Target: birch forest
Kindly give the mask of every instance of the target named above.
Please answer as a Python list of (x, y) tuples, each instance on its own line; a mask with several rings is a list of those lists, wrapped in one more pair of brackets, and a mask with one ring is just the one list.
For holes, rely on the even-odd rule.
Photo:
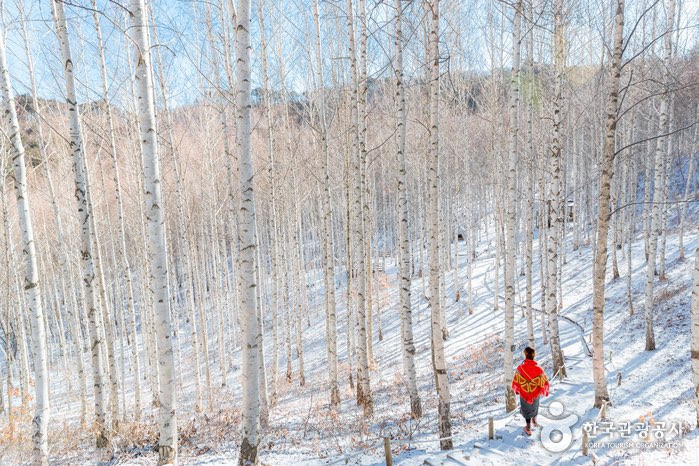
[[(0, 352), (0, 464), (268, 465), (391, 464), (417, 465), (520, 464), (694, 464), (699, 444), (699, 3), (689, 0), (0, 0)], [(532, 348), (551, 385), (551, 397), (542, 397), (538, 434), (523, 438), (519, 402), (511, 384), (525, 347)], [(632, 447), (600, 446), (600, 423), (645, 425), (658, 447), (634, 430)]]

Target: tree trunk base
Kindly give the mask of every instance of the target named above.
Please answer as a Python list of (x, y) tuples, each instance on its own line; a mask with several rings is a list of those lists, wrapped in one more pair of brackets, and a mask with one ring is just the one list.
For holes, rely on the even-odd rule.
[(244, 437), (241, 446), (239, 462), (239, 466), (253, 466), (257, 464), (258, 448), (256, 445), (251, 445), (246, 437)]
[(598, 396), (595, 396), (594, 407), (600, 409), (606, 404), (607, 406), (611, 405), (610, 398), (608, 394), (604, 395)]
[(175, 447), (168, 445), (159, 445), (158, 447), (159, 457), (158, 462), (158, 466), (170, 465), (177, 466), (177, 451)]
[(109, 442), (104, 426), (98, 427), (98, 431), (96, 439), (96, 448), (101, 449), (102, 449), (107, 447)]
[(646, 336), (646, 340), (645, 351), (654, 351), (656, 348), (654, 333), (652, 328), (652, 324), (648, 325), (647, 324)]
[(365, 417), (370, 418), (373, 416), (374, 407), (370, 392), (365, 392), (363, 387), (360, 392), (361, 383), (358, 382), (358, 390), (357, 405), (362, 406)]
[(330, 399), (330, 404), (332, 407), (336, 407), (340, 405), (341, 402), (339, 389), (337, 385), (335, 385), (331, 388)]
[(515, 410), (516, 408), (516, 399), (515, 394), (511, 387), (510, 386), (506, 386), (506, 412), (511, 412)]
[(453, 449), (453, 445), (451, 429), (450, 414), (450, 403), (443, 403), (440, 401), (438, 406), (439, 420), (439, 431), (441, 440), (440, 441), (440, 446), (441, 450), (449, 450)]
[(421, 418), (423, 413), (422, 412), (421, 403), (419, 397), (416, 396), (411, 398), (411, 416), (413, 419), (417, 419)]

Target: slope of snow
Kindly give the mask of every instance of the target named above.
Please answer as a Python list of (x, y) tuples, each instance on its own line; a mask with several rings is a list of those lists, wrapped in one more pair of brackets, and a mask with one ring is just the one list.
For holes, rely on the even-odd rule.
[[(599, 418), (599, 410), (594, 409), (591, 360), (584, 352), (578, 329), (563, 319), (560, 324), (562, 343), (569, 367), (568, 381), (554, 384), (551, 396), (542, 403), (542, 425), (556, 420), (546, 418), (547, 406), (559, 400), (567, 413), (578, 416), (572, 427), (576, 441), (564, 452), (556, 455), (542, 447), (539, 433), (528, 439), (521, 435), (522, 417), (504, 415), (502, 360), (503, 303), (493, 312), (493, 247), (483, 243), (474, 266), (474, 314), (468, 316), (464, 294), (466, 273), (464, 263), (460, 266), (462, 301), (453, 303), (452, 273), (446, 273), (449, 337), (445, 346), (450, 370), (454, 448), (471, 454), (470, 463), (521, 464), (586, 463), (594, 457), (603, 462), (630, 461), (640, 464), (696, 464), (697, 433), (686, 434), (694, 420), (689, 352), (689, 310), (692, 262), (677, 260), (677, 234), (668, 236), (668, 280), (656, 284), (655, 327), (658, 350), (644, 352), (643, 292), (645, 269), (642, 239), (633, 244), (632, 264), (635, 315), (627, 315), (624, 260), (619, 256), (622, 278), (608, 282), (605, 329), (605, 349), (612, 405), (607, 408), (607, 420), (618, 426), (621, 422), (638, 423), (640, 419), (681, 424), (680, 445), (670, 448), (646, 449), (636, 434), (624, 439), (593, 438), (597, 442), (635, 442), (636, 448), (591, 447), (589, 457), (581, 457), (581, 424)], [(436, 431), (436, 396), (431, 372), (429, 334), (429, 309), (423, 299), (420, 278), (413, 283), (419, 386), (426, 416), (418, 421), (410, 421), (407, 391), (401, 386), (401, 366), (395, 286), (397, 278), (395, 267), (388, 269), (389, 289), (383, 316), (384, 341), (374, 341), (375, 366), (371, 376), (376, 413), (372, 423), (363, 419), (344, 383), (344, 400), (339, 413), (330, 413), (326, 403), (324, 321), (319, 315), (306, 332), (307, 379), (310, 388), (290, 387), (271, 414), (271, 429), (264, 438), (261, 459), (264, 464), (303, 464), (309, 466), (325, 464), (384, 464), (382, 436), (391, 436), (395, 464), (418, 465), (429, 459), (445, 459), (447, 454), (439, 452)], [(592, 250), (585, 246), (578, 251), (568, 250), (564, 273), (562, 314), (582, 325), (588, 342), (591, 330)], [(235, 464), (236, 444), (229, 444), (216, 454), (188, 458), (195, 464)], [(539, 319), (534, 320), (540, 362), (551, 376), (550, 351), (542, 342)], [(526, 320), (516, 308), (516, 343), (518, 350), (526, 347)], [(503, 438), (487, 444), (487, 418), (495, 417), (496, 435)], [(696, 246), (696, 232), (684, 235), (688, 257)], [(344, 362), (344, 328), (340, 328), (340, 360)], [(617, 372), (622, 372), (622, 386), (616, 387)], [(534, 304), (537, 309), (540, 297), (535, 294)], [(521, 289), (525, 286), (523, 277), (519, 277)], [(504, 457), (493, 451), (505, 451)]]
[[(298, 387), (296, 355), (292, 356), (293, 382), (285, 381), (286, 349), (280, 347), (279, 403), (270, 411), (270, 424), (260, 444), (261, 462), (270, 465), (383, 464), (383, 436), (391, 437), (395, 464), (420, 465), (426, 460), (442, 462), (448, 455), (439, 451), (436, 430), (436, 396), (431, 368), (429, 312), (419, 277), (412, 282), (418, 381), (425, 417), (415, 421), (409, 418), (409, 397), (402, 383), (396, 265), (388, 261), (386, 273), (378, 279), (384, 340), (379, 342), (375, 325), (371, 387), (375, 406), (375, 418), (365, 420), (347, 384), (346, 332), (344, 302), (338, 305), (342, 405), (337, 413), (328, 409), (325, 327), (322, 300), (311, 310), (310, 325), (304, 329), (307, 385)], [(569, 368), (569, 381), (552, 385), (552, 395), (541, 403), (542, 424), (556, 421), (545, 416), (550, 404), (560, 400), (568, 414), (578, 416), (572, 427), (575, 439), (571, 447), (555, 455), (542, 446), (539, 433), (528, 439), (521, 434), (522, 418), (504, 414), (502, 367), (504, 303), (494, 312), (494, 239), (483, 238), (473, 268), (474, 313), (469, 316), (466, 306), (465, 244), (460, 244), (460, 276), (461, 302), (454, 303), (453, 274), (446, 272), (447, 319), (450, 337), (445, 343), (450, 379), (452, 425), (455, 449), (469, 455), (471, 463), (517, 464), (588, 463), (593, 456), (581, 457), (581, 425), (599, 415), (593, 404), (591, 358), (586, 356), (577, 327), (562, 319), (560, 326), (562, 343)], [(605, 329), (605, 349), (612, 404), (607, 410), (607, 419), (616, 423), (646, 420), (677, 422), (681, 425), (680, 446), (662, 449), (598, 447), (589, 450), (601, 462), (631, 461), (635, 464), (695, 464), (699, 439), (692, 427), (695, 419), (689, 353), (689, 312), (692, 260), (677, 260), (678, 238), (674, 231), (667, 238), (667, 280), (656, 284), (655, 323), (657, 351), (644, 352), (643, 287), (646, 279), (642, 239), (634, 243), (632, 256), (634, 315), (628, 316), (626, 301), (625, 259), (619, 256), (621, 279), (608, 280)], [(181, 441), (181, 464), (237, 464), (240, 412), (240, 350), (233, 352), (233, 369), (227, 376), (227, 388), (214, 388), (210, 402), (204, 395), (205, 414), (194, 412), (192, 358), (187, 329), (179, 329), (182, 348), (180, 367), (185, 396), (180, 396), (178, 411)], [(89, 434), (83, 433), (74, 439), (75, 449), (54, 456), (56, 463), (87, 464), (116, 460), (122, 464), (155, 464), (155, 428), (142, 426), (141, 431), (115, 437), (112, 451), (99, 454), (89, 447)], [(574, 252), (568, 244), (563, 275), (563, 315), (582, 325), (588, 344), (591, 330), (592, 251), (588, 245)], [(53, 422), (64, 425), (63, 431), (77, 434), (78, 402), (64, 382), (53, 385)], [(516, 362), (526, 344), (526, 320), (517, 306), (515, 328)], [(535, 320), (538, 360), (551, 377), (549, 346), (542, 343), (539, 316)], [(214, 334), (210, 341), (212, 387), (221, 385)], [(144, 425), (155, 425), (148, 387), (144, 385)], [(689, 258), (697, 244), (696, 230), (685, 233), (685, 247)], [(534, 307), (539, 309), (538, 253), (535, 249)], [(266, 322), (266, 364), (271, 364), (271, 322)], [(494, 416), (497, 440), (487, 442), (487, 419)], [(519, 276), (517, 303), (524, 295), (525, 277)], [(9, 456), (13, 463), (21, 463), (27, 456)], [(132, 391), (132, 375), (128, 374), (125, 386)], [(622, 374), (622, 386), (615, 386), (618, 371)], [(285, 341), (283, 325), (279, 341)], [(125, 394), (129, 404), (133, 393)], [(628, 441), (639, 442), (637, 435)]]

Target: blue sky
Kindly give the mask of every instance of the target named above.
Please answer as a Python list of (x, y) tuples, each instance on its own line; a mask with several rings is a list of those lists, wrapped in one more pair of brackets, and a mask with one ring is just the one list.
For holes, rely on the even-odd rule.
[[(190, 0), (154, 0), (152, 3), (158, 28), (158, 44), (163, 57), (163, 73), (170, 89), (172, 105), (188, 104), (202, 95), (202, 90), (213, 85), (213, 70), (207, 57), (209, 48), (205, 19), (206, 2)], [(287, 88), (300, 92), (315, 85), (313, 71), (308, 60), (308, 49), (313, 43), (313, 23), (310, 0), (267, 0), (265, 4), (271, 86), (278, 90), (280, 86), (278, 51), (287, 57), (284, 67)], [(488, 39), (500, 40), (491, 34), (487, 25), (490, 14), (497, 29), (501, 21), (505, 26), (504, 40), (508, 49), (509, 20), (498, 15), (504, 4), (485, 0), (442, 0), (444, 40), (441, 45), (444, 57), (449, 56), (452, 67), (460, 61), (466, 69), (482, 71), (491, 67), (491, 57), (498, 57), (497, 47), (488, 47)], [(61, 64), (50, 15), (50, 0), (23, 0), (40, 96), (61, 99), (63, 92)], [(123, 0), (98, 0), (110, 80), (110, 99), (118, 106), (128, 102), (129, 74), (126, 60), (128, 43), (124, 35)], [(66, 9), (81, 98), (92, 100), (102, 97), (92, 11), (67, 4)], [(602, 53), (600, 12), (612, 5), (609, 0), (565, 0), (572, 13), (569, 31), (572, 53), (569, 62), (575, 63), (577, 53), (584, 61), (585, 49)], [(370, 36), (368, 60), (369, 74), (374, 78), (388, 75), (389, 67), (392, 2), (367, 0)], [(345, 36), (344, 12), (345, 1), (321, 0), (324, 63), (327, 81), (333, 78), (329, 67), (347, 63), (345, 44), (335, 39)], [(28, 93), (29, 81), (19, 19), (17, 0), (4, 0), (9, 62), (16, 93)], [(405, 16), (409, 38), (406, 61), (408, 75), (420, 74), (424, 47), (420, 25), (423, 12), (416, 1), (407, 7)], [(685, 49), (697, 43), (697, 14), (699, 0), (681, 0), (682, 10), (681, 48)], [(257, 17), (257, 1), (253, 1), (253, 82), (260, 84), (259, 24)], [(214, 29), (221, 34), (223, 24), (230, 24), (229, 19), (220, 17), (219, 0), (209, 0), (214, 18)], [(641, 0), (627, 0), (627, 31), (641, 7)], [(65, 0), (76, 5), (91, 6), (92, 0)], [(546, 56), (549, 44), (544, 36), (542, 51)], [(501, 55), (505, 63), (510, 59), (506, 49)], [(461, 42), (457, 48), (456, 31), (461, 31)], [(458, 8), (460, 15), (452, 14)]]

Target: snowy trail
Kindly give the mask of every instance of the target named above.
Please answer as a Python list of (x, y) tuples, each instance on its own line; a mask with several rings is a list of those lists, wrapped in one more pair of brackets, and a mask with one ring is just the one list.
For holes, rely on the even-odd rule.
[[(542, 435), (550, 436), (556, 426), (572, 428), (572, 432), (579, 433), (580, 429), (575, 428), (596, 415), (597, 410), (591, 407), (591, 402), (594, 398), (594, 386), (589, 380), (592, 361), (587, 355), (588, 349), (582, 336), (582, 328), (572, 319), (566, 318), (561, 321), (567, 324), (561, 331), (562, 343), (565, 355), (568, 377), (562, 381), (557, 377), (551, 382), (551, 396), (541, 399), (539, 421), (544, 429), (537, 429), (530, 438), (523, 431), (524, 420), (518, 410), (513, 413), (500, 415), (494, 418), (495, 440), (487, 440), (487, 424), (482, 427), (483, 437), (460, 445), (452, 451), (441, 452), (425, 460), (425, 464), (433, 466), (451, 466), (469, 464), (568, 464), (581, 455), (582, 439), (571, 435), (570, 439), (562, 437), (560, 441), (569, 444), (562, 452), (551, 452), (542, 442)], [(555, 440), (559, 438), (553, 435), (553, 442), (545, 442), (555, 449), (560, 448)], [(573, 415), (572, 412), (584, 412), (583, 416)]]
[[(587, 458), (581, 455), (581, 424), (600, 415), (593, 407), (592, 363), (582, 333), (589, 333), (591, 325), (591, 275), (588, 268), (591, 251), (589, 247), (570, 254), (563, 280), (563, 314), (559, 314), (561, 339), (569, 378), (562, 383), (552, 377), (549, 347), (541, 341), (540, 311), (533, 306), (538, 360), (553, 380), (550, 397), (541, 400), (539, 421), (544, 427), (556, 424), (548, 409), (561, 401), (567, 413), (576, 413), (569, 430), (577, 435), (564, 451), (556, 453), (544, 447), (541, 430), (528, 438), (521, 432), (524, 422), (519, 413), (504, 414), (502, 371), (502, 333), (504, 318), (504, 301), (501, 296), (499, 310), (494, 310), (495, 289), (493, 256), (484, 246), (472, 268), (474, 314), (469, 314), (465, 301), (446, 300), (450, 338), (444, 342), (450, 366), (454, 451), (440, 452), (434, 421), (435, 403), (430, 361), (429, 306), (422, 293), (421, 279), (417, 277), (412, 282), (419, 387), (429, 408), (425, 417), (418, 422), (403, 421), (408, 403), (399, 389), (400, 358), (399, 319), (395, 311), (397, 270), (393, 264), (386, 269), (388, 286), (382, 291), (384, 340), (374, 340), (376, 367), (372, 371), (377, 413), (372, 421), (364, 423), (349, 391), (345, 391), (339, 419), (327, 417), (319, 383), (308, 389), (282, 384), (286, 391), (272, 414), (273, 429), (266, 436), (262, 464), (321, 466), (333, 464), (384, 465), (383, 437), (390, 436), (394, 463), (402, 466), (478, 464), (590, 464), (594, 455), (603, 463), (610, 459), (637, 460), (637, 464), (697, 464), (690, 450), (699, 440), (690, 440), (669, 458), (666, 450), (629, 452), (616, 447), (595, 447)], [(643, 314), (628, 316), (624, 280), (609, 281), (605, 330), (605, 351), (608, 385), (613, 404), (606, 413), (614, 422), (633, 421), (650, 412), (659, 419), (672, 420), (694, 419), (690, 384), (684, 375), (689, 364), (688, 354), (677, 354), (677, 347), (687, 347), (688, 288), (691, 264), (670, 258), (668, 281), (661, 285), (669, 297), (658, 310), (659, 350), (650, 354), (643, 353)], [(325, 381), (325, 323), (322, 314), (312, 316), (305, 343), (307, 380)], [(229, 439), (206, 454), (183, 456), (182, 464), (237, 465), (237, 443)], [(642, 239), (634, 242), (634, 296), (641, 296), (644, 279)], [(527, 344), (526, 320), (518, 303), (515, 315), (515, 342), (520, 350)], [(459, 289), (465, 290), (468, 277), (465, 265), (459, 268)], [(448, 298), (453, 296), (455, 288), (451, 273), (447, 273), (445, 286)], [(488, 418), (493, 416), (496, 439), (488, 441)], [(138, 455), (127, 464), (151, 464)], [(623, 372), (623, 386), (617, 387), (616, 372)], [(687, 242), (688, 249), (695, 245), (699, 234)], [(340, 360), (346, 359), (344, 343), (340, 348)], [(286, 354), (281, 354), (280, 366), (286, 365)], [(230, 386), (239, 397), (238, 385), (233, 382)], [(345, 335), (346, 328), (340, 323), (340, 335)], [(539, 303), (540, 295), (535, 292), (534, 302)], [(669, 238), (674, 249), (676, 236)], [(344, 316), (342, 304), (337, 311)]]

